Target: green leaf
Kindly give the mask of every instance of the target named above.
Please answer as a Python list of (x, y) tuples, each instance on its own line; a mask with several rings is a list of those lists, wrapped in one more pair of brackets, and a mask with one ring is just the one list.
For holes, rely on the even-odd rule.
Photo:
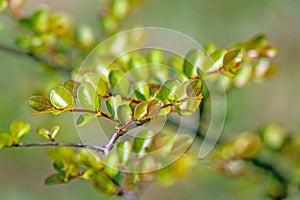
[(120, 20), (120, 19), (124, 18), (127, 13), (129, 9), (129, 4), (128, 0), (112, 0), (112, 4), (111, 8), (112, 16), (116, 17), (115, 18)]
[(83, 78), (82, 82), (85, 83), (89, 83), (93, 85), (93, 86), (96, 90), (99, 96), (102, 97), (107, 96), (108, 92), (107, 93), (108, 89), (107, 86), (104, 80), (100, 78), (98, 74), (94, 73), (88, 73), (84, 75)]
[(93, 110), (98, 111), (100, 107), (100, 100), (93, 86), (89, 83), (85, 83), (81, 85), (80, 86), (78, 89), (77, 94), (79, 101), (83, 108), (90, 110)]
[(170, 113), (172, 109), (171, 106), (168, 106), (168, 107), (161, 109), (159, 113), (160, 116), (166, 115)]
[(175, 100), (178, 101), (182, 100), (188, 97), (187, 94), (187, 90), (186, 92), (188, 85), (192, 82), (190, 81), (186, 81), (186, 82), (179, 84), (176, 88), (175, 93), (174, 91), (175, 96)]
[(106, 176), (103, 172), (99, 171), (94, 174), (93, 175), (90, 180), (94, 187), (100, 192), (104, 194), (110, 195), (114, 195), (119, 193), (119, 189), (118, 188), (110, 178)]
[(66, 183), (65, 180), (65, 179), (64, 175), (60, 174), (54, 174), (50, 176), (45, 179), (44, 183), (47, 185), (53, 185)]
[(288, 136), (286, 132), (279, 126), (276, 124), (268, 124), (264, 126), (260, 132), (261, 135), (264, 143), (269, 148), (273, 150), (279, 150), (282, 148), (286, 141)]
[(175, 106), (176, 109), (179, 115), (185, 116), (190, 115), (196, 112), (200, 105), (201, 99), (200, 99), (196, 97), (189, 97), (191, 98), (187, 98), (184, 102), (180, 102), (180, 104)]
[(164, 104), (166, 104), (170, 102), (169, 99), (172, 99), (171, 95), (174, 94), (175, 91), (178, 85), (180, 84), (179, 81), (171, 79), (164, 82), (156, 96), (156, 98), (160, 99)]
[(228, 50), (225, 49), (217, 49), (209, 55), (209, 57), (205, 60), (204, 69), (202, 70), (207, 71), (213, 71), (219, 69), (223, 64), (223, 59)]
[(231, 50), (226, 53), (223, 59), (223, 68), (222, 73), (230, 77), (234, 77), (241, 65), (243, 57), (243, 53), (242, 50), (238, 49), (233, 49), (235, 50)]
[(122, 141), (117, 144), (117, 151), (119, 156), (120, 162), (122, 165), (126, 165), (128, 162), (129, 161), (132, 148), (132, 145), (130, 141)]
[(112, 96), (108, 98), (107, 98), (106, 102), (106, 106), (108, 111), (114, 118), (117, 117), (117, 110), (118, 106), (122, 104), (122, 100), (121, 96), (117, 95), (118, 96)]
[(150, 98), (150, 94), (149, 85), (148, 86), (147, 82), (143, 81), (138, 81), (140, 82), (135, 83), (134, 89), (134, 93), (138, 101), (139, 100), (148, 100)]
[(44, 128), (38, 128), (36, 131), (37, 134), (42, 137), (46, 139), (47, 140), (51, 140), (51, 138), (49, 130), (48, 130)]
[(147, 130), (148, 131), (143, 131), (137, 134), (134, 139), (133, 144), (133, 151), (138, 154), (141, 155), (145, 154), (148, 149), (150, 146), (154, 136), (153, 133)]
[(77, 91), (80, 85), (80, 83), (73, 80), (68, 80), (63, 83), (63, 87), (67, 89), (72, 94), (76, 97), (77, 97)]
[(73, 97), (71, 93), (65, 88), (60, 86), (59, 86), (50, 92), (50, 100), (51, 102), (56, 108), (61, 109), (66, 108), (73, 105)]
[(60, 130), (60, 127), (59, 126), (55, 126), (51, 129), (50, 134), (51, 137), (53, 141), (54, 140)]
[(142, 102), (141, 102), (138, 104), (136, 106), (134, 110), (134, 119), (139, 120), (144, 118), (147, 114), (147, 110), (148, 102), (144, 101)]
[(235, 86), (237, 87), (241, 87), (247, 84), (253, 77), (254, 72), (252, 65), (253, 64), (247, 63), (243, 63), (241, 67), (237, 73), (233, 81)]
[(268, 42), (266, 36), (261, 34), (257, 34), (259, 35), (256, 35), (248, 39), (244, 44), (245, 48), (248, 50), (252, 50), (261, 48), (261, 47), (266, 45)]
[(187, 86), (186, 89), (186, 93), (188, 97), (199, 97), (201, 95), (203, 87), (203, 82), (200, 80), (195, 80), (191, 81)]
[[(78, 164), (84, 168), (86, 169), (97, 170), (102, 170), (104, 167), (103, 162), (99, 159), (97, 154), (93, 152), (88, 149), (81, 149), (78, 155)], [(88, 174), (84, 173), (87, 175), (90, 175)]]
[(29, 132), (31, 128), (29, 124), (24, 122), (21, 120), (16, 120), (11, 123), (10, 128), (11, 140), (12, 144), (16, 144), (22, 137), (29, 133)]
[(105, 164), (103, 172), (108, 176), (108, 177), (113, 178), (116, 176), (119, 171), (118, 168), (119, 162), (119, 158), (117, 153), (115, 152), (110, 152), (103, 160), (104, 166)]
[(43, 10), (38, 10), (34, 13), (33, 14), (29, 20), (30, 20), (30, 22), (32, 30), (38, 33), (43, 33), (47, 31), (48, 27), (48, 17), (49, 19), (48, 11), (45, 9), (41, 9)]
[(147, 62), (150, 63), (160, 64), (163, 63), (163, 54), (161, 50), (157, 50), (157, 49), (155, 50), (151, 50), (147, 56), (146, 57)]
[(130, 120), (131, 122), (132, 116), (132, 111), (129, 105), (128, 104), (125, 104), (118, 106), (117, 111), (117, 115), (119, 120), (121, 124), (125, 124), (129, 122)]
[(183, 72), (183, 65), (184, 61), (181, 57), (177, 56), (173, 56), (168, 60), (168, 64), (169, 66), (174, 68), (176, 72), (181, 72), (179, 73)]
[(161, 107), (162, 105), (161, 101), (157, 99), (154, 99), (150, 101), (147, 106), (147, 115), (151, 117), (152, 118), (153, 118), (157, 117), (162, 109)]
[(143, 57), (139, 56), (135, 56), (130, 59), (128, 65), (131, 73), (135, 81), (146, 80), (148, 80), (149, 76), (149, 71), (146, 60)]
[[(149, 64), (147, 66), (149, 69), (148, 73), (150, 73), (150, 82), (162, 84), (168, 77), (174, 77), (176, 76), (169, 75), (169, 71), (171, 71), (169, 67), (163, 64), (163, 55), (161, 50), (151, 50), (147, 56), (147, 60)], [(152, 89), (151, 87), (150, 89)]]
[(11, 137), (10, 133), (6, 131), (0, 131), (0, 150), (4, 148), (6, 146), (7, 146)]
[(130, 83), (126, 76), (122, 71), (118, 70), (112, 70), (109, 74), (109, 82), (114, 94), (118, 94), (122, 96), (127, 96), (129, 95), (130, 87)]
[(80, 115), (77, 120), (76, 123), (77, 126), (81, 127), (85, 125), (90, 122), (90, 121), (96, 117), (95, 114), (87, 113)]
[(85, 48), (90, 46), (94, 43), (95, 39), (92, 31), (90, 27), (85, 25), (83, 26), (79, 26), (76, 30), (75, 35), (76, 39), (79, 44), (80, 45)]
[(183, 71), (185, 75), (189, 78), (193, 78), (197, 77), (197, 68), (201, 68), (203, 64), (205, 59), (205, 55), (203, 51), (201, 50), (192, 50), (186, 55), (183, 66)]
[(43, 111), (49, 109), (51, 109), (53, 106), (48, 98), (47, 98), (43, 96), (32, 96), (29, 101), (30, 106), (34, 109), (38, 111)]

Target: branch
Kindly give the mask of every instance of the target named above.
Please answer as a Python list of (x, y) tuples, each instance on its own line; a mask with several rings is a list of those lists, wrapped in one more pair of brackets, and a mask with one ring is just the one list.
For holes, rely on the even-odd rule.
[(11, 146), (6, 146), (9, 147), (34, 147), (49, 146), (66, 147), (86, 148), (89, 149), (104, 153), (105, 151), (105, 147), (95, 145), (87, 144), (82, 144), (70, 143), (66, 143), (54, 141), (53, 142), (49, 142), (33, 143), (20, 143), (14, 144)]
[(109, 153), (110, 149), (111, 150), (118, 139), (118, 138), (130, 130), (143, 125), (151, 120), (150, 118), (145, 118), (147, 119), (139, 120), (133, 120), (124, 125), (113, 134), (109, 142), (104, 147), (106, 151), (104, 153), (105, 155)]
[(61, 65), (54, 63), (47, 59), (43, 57), (38, 56), (29, 51), (23, 50), (22, 49), (10, 46), (9, 46), (5, 44), (0, 43), (0, 50), (7, 52), (9, 52), (18, 55), (26, 56), (30, 58), (36, 62), (47, 65), (50, 69), (63, 71), (64, 72), (70, 73), (71, 71), (71, 69)]
[(254, 158), (249, 160), (255, 166), (260, 168), (267, 172), (271, 173), (274, 178), (275, 178), (281, 183), (285, 185), (290, 181), (285, 177), (285, 176), (281, 174), (281, 172), (272, 165), (269, 163), (267, 163), (267, 162), (257, 158)]
[(110, 140), (107, 145), (101, 146), (89, 144), (71, 143), (58, 142), (56, 141), (50, 142), (30, 143), (20, 143), (14, 144), (10, 146), (5, 146), (5, 148), (14, 147), (35, 147), (50, 146), (63, 147), (67, 147), (84, 148), (94, 150), (98, 152), (101, 152), (107, 155), (113, 147), (116, 142), (120, 136), (121, 136), (130, 130), (142, 125), (150, 121), (150, 117), (142, 120), (133, 120), (128, 123), (124, 125), (113, 134)]

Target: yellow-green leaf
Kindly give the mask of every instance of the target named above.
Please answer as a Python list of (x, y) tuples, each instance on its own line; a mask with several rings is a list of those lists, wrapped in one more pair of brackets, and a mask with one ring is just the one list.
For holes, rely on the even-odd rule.
[(205, 59), (205, 55), (203, 51), (201, 50), (192, 50), (190, 51), (189, 51), (185, 58), (183, 66), (183, 71), (185, 75), (189, 78), (193, 78), (197, 77), (197, 68), (201, 68), (201, 67), (203, 64)]
[(108, 112), (112, 115), (110, 116), (117, 117), (117, 109), (120, 104), (121, 106), (122, 101), (121, 96), (117, 95), (118, 96), (112, 96), (108, 98), (107, 97), (106, 103), (106, 105)]
[(66, 88), (59, 86), (50, 92), (50, 100), (51, 102), (56, 108), (61, 109), (65, 108), (71, 105), (73, 105), (73, 97), (71, 93)]
[(119, 171), (118, 168), (119, 162), (119, 158), (117, 153), (115, 152), (110, 152), (109, 155), (106, 156), (103, 160), (104, 166), (105, 164), (103, 172), (108, 176), (108, 177), (113, 178), (116, 176)]
[(229, 51), (224, 55), (223, 62), (222, 73), (230, 77), (234, 77), (241, 65), (243, 57), (243, 53), (242, 50), (238, 49), (234, 49)]
[(64, 175), (60, 174), (54, 174), (46, 178), (44, 182), (46, 186), (47, 185), (53, 185), (66, 183), (65, 180), (65, 179)]
[(91, 120), (95, 118), (95, 114), (87, 113), (80, 115), (77, 120), (76, 123), (77, 126), (81, 127), (85, 125), (91, 121)]
[(53, 106), (48, 98), (47, 98), (43, 96), (32, 96), (29, 101), (30, 106), (36, 110), (39, 111), (43, 111), (49, 109), (51, 109)]
[(78, 89), (77, 94), (79, 101), (83, 108), (90, 110), (93, 110), (98, 111), (100, 107), (100, 100), (93, 86), (89, 83), (85, 83), (81, 85), (80, 86)]
[(24, 136), (30, 132), (31, 126), (27, 123), (21, 120), (16, 120), (12, 122), (10, 126), (11, 142), (10, 140), (11, 144), (19, 143), (17, 142)]
[(90, 178), (91, 182), (96, 189), (100, 192), (104, 194), (111, 195), (117, 194), (119, 193), (119, 189), (110, 178), (103, 173), (104, 172), (98, 171), (97, 173), (93, 174), (94, 175)]
[(130, 87), (130, 83), (124, 72), (120, 71), (121, 70), (112, 70), (109, 74), (109, 82), (114, 94), (118, 94), (122, 96), (127, 96), (129, 95)]
[(136, 105), (135, 109), (134, 110), (134, 119), (139, 120), (143, 118), (147, 115), (147, 110), (148, 102), (144, 101)]
[(6, 144), (7, 146), (11, 137), (10, 133), (5, 131), (0, 131), (0, 150), (6, 146)]
[(197, 97), (188, 97), (184, 102), (180, 102), (180, 104), (175, 106), (176, 110), (177, 110), (178, 114), (183, 116), (190, 115), (196, 112), (200, 105), (201, 99), (200, 99)]
[(191, 81), (187, 86), (186, 89), (186, 93), (188, 97), (197, 97), (201, 95), (203, 87), (203, 82), (200, 80), (195, 80)]
[(63, 87), (67, 89), (69, 91), (75, 96), (73, 97), (77, 97), (77, 92), (78, 88), (80, 85), (80, 83), (73, 80), (68, 80), (63, 83)]
[(150, 94), (149, 85), (148, 86), (147, 82), (143, 81), (138, 81), (140, 82), (135, 83), (134, 88), (134, 93), (138, 101), (139, 100), (148, 100), (150, 98)]
[(139, 56), (135, 56), (130, 59), (128, 65), (131, 73), (135, 81), (146, 80), (148, 79), (149, 75), (149, 71), (146, 60), (143, 57)]
[[(175, 95), (172, 94), (174, 94), (177, 87), (180, 84), (179, 81), (172, 79), (171, 79), (164, 82), (156, 96), (159, 99), (165, 104), (169, 103), (169, 99), (171, 99), (175, 98)], [(171, 96), (173, 95), (174, 97)]]
[(37, 134), (42, 137), (46, 139), (47, 140), (51, 140), (51, 138), (49, 130), (48, 130), (44, 128), (38, 128), (36, 131)]
[(132, 145), (130, 141), (122, 141), (117, 144), (117, 149), (120, 161), (120, 162), (122, 165), (126, 165), (130, 158), (131, 151), (132, 149)]
[(131, 122), (132, 116), (132, 111), (129, 105), (128, 104), (125, 104), (118, 106), (117, 111), (117, 115), (119, 120), (121, 124), (125, 124), (129, 122), (130, 120)]
[(107, 86), (104, 80), (100, 78), (98, 74), (94, 73), (88, 73), (84, 75), (83, 78), (82, 82), (84, 83), (88, 83), (92, 84), (94, 88), (95, 88), (97, 92), (100, 97), (107, 96), (108, 92), (107, 91)]

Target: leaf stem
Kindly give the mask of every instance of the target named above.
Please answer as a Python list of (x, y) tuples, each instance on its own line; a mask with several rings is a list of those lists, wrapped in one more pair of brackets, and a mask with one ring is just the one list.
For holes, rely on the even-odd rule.
[(108, 115), (109, 114), (105, 114), (107, 113), (92, 110), (80, 109), (74, 109), (72, 110), (71, 111), (71, 112), (86, 113), (96, 114), (98, 113), (102, 114), (100, 116), (111, 120), (115, 121), (113, 117)]

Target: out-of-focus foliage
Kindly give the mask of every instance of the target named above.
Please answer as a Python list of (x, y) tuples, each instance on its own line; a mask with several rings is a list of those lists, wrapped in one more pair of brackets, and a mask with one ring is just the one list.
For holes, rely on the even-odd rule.
[[(9, 51), (18, 51), (44, 64), (49, 73), (64, 71), (70, 76), (82, 75), (81, 81), (67, 80), (59, 86), (53, 87), (49, 94), (31, 96), (29, 103), (39, 114), (50, 113), (57, 115), (67, 112), (81, 112), (76, 124), (81, 127), (86, 125), (94, 118), (105, 118), (115, 123), (116, 131), (114, 135), (121, 136), (129, 130), (135, 128), (159, 117), (175, 113), (182, 116), (187, 116), (204, 110), (199, 109), (209, 98), (205, 82), (208, 78), (218, 84), (225, 83), (226, 90), (236, 87), (241, 87), (250, 82), (261, 82), (274, 73), (276, 68), (272, 60), (277, 55), (277, 50), (263, 34), (256, 35), (245, 41), (221, 49), (212, 44), (206, 45), (204, 51), (196, 49), (189, 51), (184, 59), (177, 56), (168, 57), (162, 50), (152, 50), (145, 52), (133, 52), (122, 56), (106, 67), (96, 66), (92, 71), (81, 68), (82, 71), (72, 71), (93, 47), (101, 40), (117, 32), (123, 19), (140, 1), (132, 0), (121, 0), (103, 1), (100, 14), (101, 36), (97, 36), (96, 32), (86, 25), (79, 26), (66, 14), (59, 12), (53, 12), (47, 7), (40, 8), (29, 14), (25, 12), (23, 0), (0, 0), (0, 11), (9, 14), (20, 27), (21, 32), (15, 42), (20, 49), (9, 49)], [(48, 142), (24, 143), (19, 140), (30, 131), (30, 125), (20, 120), (15, 120), (11, 125), (10, 131), (0, 131), (0, 148), (36, 146), (62, 146), (49, 153), (53, 161), (53, 166), (56, 172), (44, 180), (47, 185), (67, 183), (76, 179), (88, 180), (100, 193), (133, 198), (139, 193), (147, 182), (156, 182), (164, 186), (170, 186), (179, 178), (185, 177), (195, 164), (195, 158), (187, 152), (193, 140), (187, 135), (178, 135), (162, 132), (154, 136), (151, 131), (141, 131), (131, 140), (113, 141), (112, 146), (97, 146), (98, 150), (105, 154), (104, 159), (94, 152), (87, 150), (83, 144), (61, 143), (57, 141), (57, 134), (60, 129), (57, 125), (51, 129), (37, 128), (36, 133)], [(211, 168), (231, 177), (243, 176), (247, 173), (256, 173), (269, 180), (266, 194), (273, 199), (283, 199), (299, 186), (298, 153), (299, 139), (296, 134), (291, 134), (274, 124), (270, 124), (255, 133), (243, 132), (228, 140), (221, 140), (211, 158)], [(146, 35), (142, 34), (122, 40), (118, 40), (112, 45), (101, 50), (101, 56), (109, 58), (113, 52), (113, 45), (117, 43), (123, 43), (127, 45), (136, 44)], [(155, 171), (169, 159), (181, 155), (173, 164)], [(161, 155), (150, 154), (161, 149)], [(169, 66), (168, 71), (159, 65)], [(151, 68), (143, 67), (151, 64)], [(286, 163), (290, 164), (287, 170)]]

